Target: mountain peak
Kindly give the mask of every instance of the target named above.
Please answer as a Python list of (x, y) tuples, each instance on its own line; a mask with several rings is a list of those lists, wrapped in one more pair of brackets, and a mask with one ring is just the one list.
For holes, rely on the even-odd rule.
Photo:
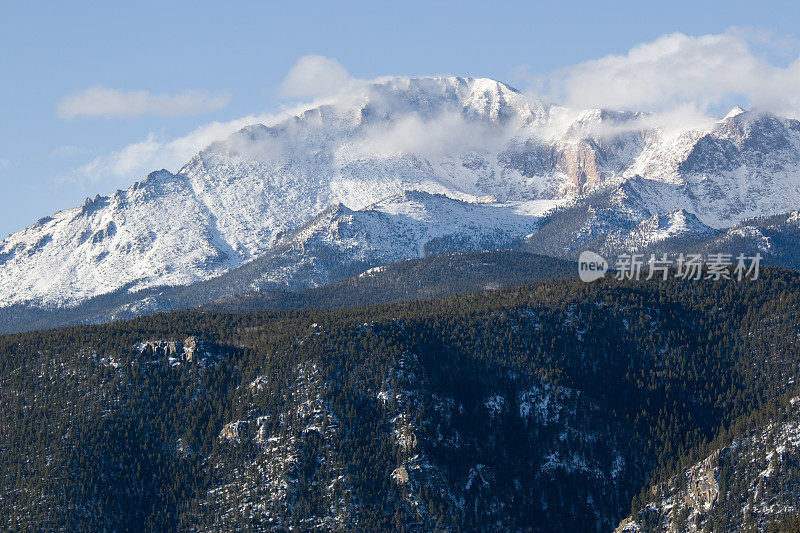
[(430, 113), (436, 114), (447, 108), (459, 108), (468, 115), (497, 119), (508, 118), (516, 116), (524, 121), (543, 116), (544, 108), (540, 102), (532, 101), (516, 89), (502, 82), (488, 78), (476, 78), (449, 76), (433, 76), (431, 77), (392, 77), (379, 79), (367, 85), (366, 94), (372, 105), (387, 111), (412, 111), (423, 114)]
[(455, 89), (470, 92), (485, 92), (522, 94), (518, 90), (500, 81), (484, 77), (440, 76), (419, 76), (415, 77), (401, 76), (392, 76), (379, 79), (369, 85), (383, 86), (398, 90), (451, 90)]
[(723, 119), (723, 120), (727, 120), (728, 119), (733, 118), (741, 114), (746, 112), (747, 111), (738, 105), (733, 107)]

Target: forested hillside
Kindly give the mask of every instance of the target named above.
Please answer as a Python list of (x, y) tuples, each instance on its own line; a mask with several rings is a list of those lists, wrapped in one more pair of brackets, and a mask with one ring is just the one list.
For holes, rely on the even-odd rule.
[[(0, 512), (5, 530), (226, 530), (325, 529), (424, 531), (609, 531), (642, 502), (641, 490), (703, 454), (723, 428), (781, 399), (792, 397), (800, 368), (800, 274), (767, 268), (757, 281), (621, 282), (609, 279), (589, 284), (567, 279), (432, 300), (357, 308), (232, 314), (208, 310), (157, 314), (125, 322), (0, 336)], [(779, 468), (780, 483), (797, 483), (797, 469)], [(776, 510), (763, 521), (791, 519)]]

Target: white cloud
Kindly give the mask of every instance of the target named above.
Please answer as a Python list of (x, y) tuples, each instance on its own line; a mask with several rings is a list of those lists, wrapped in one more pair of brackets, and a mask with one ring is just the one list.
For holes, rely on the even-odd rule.
[(199, 114), (216, 110), (225, 107), (230, 99), (227, 95), (212, 95), (197, 91), (189, 91), (173, 95), (153, 95), (146, 91), (124, 91), (98, 86), (68, 94), (58, 103), (57, 112), (60, 117), (70, 119), (81, 116), (98, 117), (132, 117), (144, 115), (174, 116)]
[[(146, 139), (130, 144), (117, 151), (96, 158), (86, 164), (59, 177), (58, 182), (72, 182), (84, 187), (102, 182), (114, 186), (128, 186), (134, 180), (162, 167), (175, 172), (199, 151), (215, 141), (224, 139), (247, 125), (258, 124), (273, 124), (321, 104), (339, 100), (341, 90), (348, 86), (363, 85), (363, 80), (354, 80), (336, 60), (320, 56), (304, 56), (299, 59), (287, 75), (281, 86), (281, 94), (288, 97), (309, 99), (311, 101), (300, 104), (276, 114), (251, 115), (225, 122), (214, 122), (204, 125), (181, 137), (166, 139), (155, 133), (150, 133)], [(57, 149), (51, 155), (61, 155), (61, 149)], [(74, 109), (70, 107), (70, 112), (74, 114)], [(113, 93), (119, 92), (102, 89)]]
[(97, 158), (61, 177), (59, 181), (80, 183), (82, 185), (103, 182), (121, 186), (128, 186), (133, 179), (139, 178), (154, 170), (165, 168), (174, 171), (187, 162), (194, 154), (214, 141), (224, 138), (247, 125), (260, 122), (265, 117), (249, 116), (226, 122), (214, 122), (202, 126), (184, 136), (171, 139), (165, 139), (151, 132), (145, 140), (130, 144), (119, 150)]
[(167, 139), (155, 133), (150, 133), (146, 139), (130, 144), (119, 150), (96, 158), (86, 164), (59, 177), (57, 181), (76, 183), (83, 187), (101, 182), (105, 184), (120, 187), (127, 187), (136, 179), (140, 179), (150, 172), (164, 168), (174, 172), (190, 160), (196, 153), (215, 141), (222, 140), (246, 126), (254, 124), (273, 124), (308, 109), (308, 104), (273, 114), (250, 115), (225, 122), (214, 122), (203, 125), (183, 136)]
[(319, 55), (308, 55), (300, 58), (292, 67), (279, 88), (279, 94), (284, 97), (291, 98), (318, 98), (333, 95), (340, 91), (350, 83), (352, 79), (348, 72), (337, 60)]
[(347, 100), (341, 92), (345, 87), (363, 87), (364, 81), (352, 79), (344, 68), (336, 60), (320, 56), (304, 56), (299, 59), (287, 75), (281, 86), (281, 94), (288, 97), (309, 99), (307, 103), (302, 103), (276, 114), (251, 115), (226, 122), (214, 122), (204, 125), (181, 137), (166, 139), (155, 133), (150, 133), (147, 138), (124, 147), (119, 150), (96, 158), (84, 165), (61, 176), (58, 181), (76, 183), (83, 187), (101, 182), (115, 186), (129, 186), (132, 180), (142, 177), (151, 171), (163, 168), (173, 171), (177, 170), (199, 151), (215, 141), (224, 139), (247, 125), (258, 124), (273, 124), (324, 103)]
[(498, 149), (507, 142), (514, 131), (510, 123), (507, 131), (499, 131), (497, 125), (491, 126), (484, 122), (466, 119), (459, 111), (445, 111), (433, 117), (423, 118), (413, 112), (399, 117), (394, 122), (377, 124), (369, 128), (343, 148), (341, 155), (351, 158), (395, 155), (404, 153), (419, 154), (430, 157), (459, 154), (475, 150), (487, 150)]
[[(651, 42), (635, 46), (623, 55), (610, 55), (569, 67), (529, 80), (534, 91), (566, 106), (578, 108), (601, 108), (639, 110), (667, 110), (686, 104), (708, 109), (735, 101), (743, 104), (793, 116), (800, 116), (800, 61), (796, 44), (785, 40), (773, 40), (767, 35), (734, 29), (721, 34), (690, 36), (679, 33), (665, 35)], [(787, 65), (775, 60), (775, 54), (760, 53), (766, 48), (783, 56), (792, 49), (796, 59)], [(525, 77), (523, 66), (516, 75)]]

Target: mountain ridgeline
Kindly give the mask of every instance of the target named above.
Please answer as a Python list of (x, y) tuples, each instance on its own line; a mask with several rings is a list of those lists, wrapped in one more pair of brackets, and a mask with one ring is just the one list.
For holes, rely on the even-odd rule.
[(423, 299), (524, 284), (542, 280), (574, 276), (577, 271), (577, 263), (522, 251), (497, 250), (465, 253), (444, 253), (379, 266), (363, 271), (364, 265), (344, 271), (351, 275), (343, 280), (311, 288), (293, 290), (279, 289), (251, 290), (251, 282), (263, 274), (265, 257), (221, 276), (188, 286), (154, 288), (132, 293), (124, 289), (93, 298), (77, 306), (57, 309), (40, 309), (17, 305), (10, 307), (7, 314), (0, 314), (0, 333), (54, 328), (65, 325), (106, 322), (133, 318), (140, 315), (199, 307), (211, 310), (236, 311), (279, 310), (306, 308), (337, 308)]
[[(86, 200), (84, 205), (53, 214), (0, 241), (0, 322), (6, 332), (30, 329), (31, 320), (46, 326), (98, 322), (200, 304), (253, 291), (294, 291), (319, 287), (381, 265), (443, 253), (509, 249), (573, 260), (586, 248), (606, 254), (638, 252), (677, 253), (695, 250), (757, 250), (773, 265), (796, 268), (800, 217), (800, 122), (759, 111), (738, 109), (699, 128), (660, 128), (650, 113), (571, 109), (543, 103), (495, 80), (451, 77), (392, 78), (354, 86), (351, 92), (269, 124), (252, 124), (199, 150), (181, 169), (156, 171), (124, 190)], [(64, 321), (53, 318), (66, 309)]]
[(428, 300), (363, 307), (233, 314), (209, 309), (155, 314), (123, 322), (0, 336), (0, 527), (10, 530), (154, 530), (559, 531), (662, 530), (691, 521), (709, 531), (739, 531), (750, 525), (762, 530), (791, 522), (798, 511), (800, 472), (796, 467), (800, 354), (800, 273), (766, 267), (756, 281), (600, 281), (590, 284), (563, 279)]

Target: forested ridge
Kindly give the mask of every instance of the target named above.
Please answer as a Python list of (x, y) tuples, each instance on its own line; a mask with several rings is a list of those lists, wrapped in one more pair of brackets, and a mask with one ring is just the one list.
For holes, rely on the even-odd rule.
[(216, 278), (187, 286), (165, 286), (131, 292), (128, 287), (94, 298), (75, 306), (45, 309), (24, 305), (16, 305), (0, 310), (0, 333), (11, 333), (81, 324), (109, 322), (153, 313), (188, 309), (200, 306), (212, 310), (240, 312), (247, 311), (273, 311), (304, 308), (338, 308), (423, 299), (524, 284), (548, 279), (575, 276), (576, 263), (547, 256), (512, 250), (492, 250), (466, 253), (443, 253), (383, 265), (364, 271), (370, 264), (347, 270), (351, 277), (316, 287), (296, 290), (259, 288), (253, 280), (264, 278), (257, 260)]
[[(568, 279), (431, 300), (357, 308), (232, 314), (207, 310), (155, 314), (124, 322), (0, 336), (0, 513), (8, 530), (128, 530), (307, 529), (496, 531), (610, 530), (642, 502), (642, 489), (676, 473), (715, 441), (742, 430), (733, 423), (794, 394), (800, 363), (800, 274), (765, 268), (757, 281), (600, 281), (590, 284)], [(187, 350), (188, 338), (198, 339), (196, 351)]]

